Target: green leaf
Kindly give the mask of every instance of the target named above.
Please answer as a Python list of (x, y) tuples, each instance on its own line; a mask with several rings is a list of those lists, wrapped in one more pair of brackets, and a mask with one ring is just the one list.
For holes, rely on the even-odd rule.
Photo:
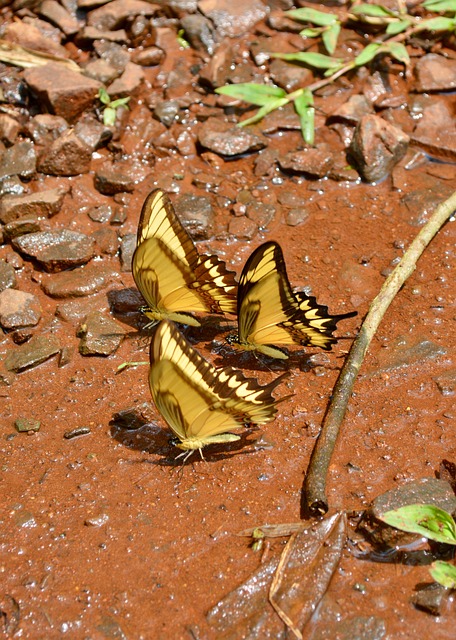
[(391, 510), (378, 517), (384, 522), (394, 527), (404, 531), (421, 535), (438, 542), (442, 542), (448, 544), (456, 545), (456, 524), (451, 515), (445, 511), (433, 505), (417, 504), (402, 507), (396, 510)]
[(406, 48), (403, 44), (396, 42), (391, 42), (389, 43), (385, 43), (384, 49), (390, 53), (392, 57), (406, 65), (410, 63), (409, 55)]
[(228, 85), (215, 89), (215, 92), (222, 95), (226, 95), (260, 106), (268, 105), (272, 101), (286, 96), (286, 92), (282, 89), (273, 85), (263, 85), (255, 83), (240, 83), (238, 84)]
[(332, 55), (336, 49), (338, 37), (341, 29), (341, 26), (339, 22), (336, 22), (328, 27), (322, 34), (322, 40), (325, 47), (329, 54)]
[(386, 34), (391, 36), (396, 35), (406, 30), (413, 23), (409, 20), (406, 19), (390, 22), (386, 28)]
[(127, 104), (130, 100), (131, 98), (129, 95), (128, 97), (122, 98), (120, 98), (110, 103), (109, 107), (115, 109), (121, 106), (123, 106)]
[(270, 102), (267, 104), (261, 107), (255, 115), (239, 123), (239, 126), (243, 127), (248, 125), (253, 124), (259, 121), (266, 115), (272, 111), (279, 108), (283, 106), (289, 102), (288, 97), (280, 98)]
[(454, 19), (443, 17), (437, 17), (422, 21), (422, 22), (417, 25), (417, 30), (420, 31), (426, 30), (429, 31), (453, 31), (456, 26), (456, 20)]
[(103, 114), (103, 123), (107, 126), (112, 126), (115, 124), (116, 116), (116, 110), (108, 106), (104, 109)]
[(306, 28), (301, 31), (300, 31), (299, 35), (304, 38), (308, 37), (309, 38), (314, 38), (319, 36), (323, 32), (322, 28)]
[(185, 30), (180, 28), (177, 34), (177, 40), (180, 46), (185, 49), (190, 48), (190, 43), (186, 40), (185, 35)]
[(321, 12), (311, 8), (301, 8), (299, 9), (291, 10), (284, 12), (284, 15), (293, 19), (304, 22), (309, 22), (321, 26), (325, 26), (330, 25), (339, 20), (337, 15), (324, 12)]
[(361, 53), (355, 58), (354, 62), (356, 66), (363, 66), (367, 64), (373, 60), (378, 53), (380, 48), (383, 46), (379, 43), (372, 43), (367, 45)]
[(270, 53), (271, 57), (278, 58), (290, 61), (300, 62), (319, 69), (329, 69), (340, 65), (342, 61), (339, 59), (334, 58), (317, 53), (301, 52), (284, 54), (278, 53)]
[(432, 563), (429, 570), (431, 575), (434, 580), (443, 586), (450, 589), (456, 589), (456, 567), (448, 562), (438, 560)]
[(314, 145), (314, 135), (315, 129), (314, 122), (315, 110), (313, 106), (314, 102), (313, 95), (310, 90), (304, 89), (301, 95), (297, 97), (294, 103), (295, 109), (300, 118), (302, 135), (305, 142), (310, 145)]
[(440, 11), (456, 11), (456, 0), (427, 0), (422, 4), (428, 10), (437, 12)]
[(98, 96), (99, 100), (104, 104), (108, 105), (111, 101), (111, 99), (109, 95), (104, 87), (99, 88)]
[(387, 8), (381, 5), (369, 4), (361, 4), (353, 6), (350, 10), (352, 14), (358, 15), (362, 15), (372, 17), (390, 17), (396, 15)]

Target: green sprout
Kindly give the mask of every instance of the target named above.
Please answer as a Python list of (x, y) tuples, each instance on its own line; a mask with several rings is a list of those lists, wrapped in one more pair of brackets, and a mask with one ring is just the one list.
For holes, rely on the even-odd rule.
[(114, 126), (116, 120), (118, 108), (124, 106), (128, 109), (127, 104), (130, 100), (130, 96), (123, 98), (112, 100), (108, 93), (104, 87), (99, 89), (98, 97), (101, 103), (105, 105), (105, 107), (103, 110), (103, 121), (104, 125), (109, 126)]

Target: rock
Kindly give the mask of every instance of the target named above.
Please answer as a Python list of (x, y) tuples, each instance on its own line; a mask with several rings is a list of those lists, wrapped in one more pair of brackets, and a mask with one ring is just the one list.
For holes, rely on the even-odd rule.
[(257, 234), (258, 230), (257, 224), (252, 220), (244, 216), (238, 216), (240, 217), (235, 217), (230, 220), (228, 230), (231, 235), (238, 239), (245, 240), (250, 240)]
[(376, 115), (367, 115), (362, 118), (357, 126), (349, 149), (349, 153), (362, 177), (369, 182), (379, 182), (389, 174), (393, 168), (404, 156), (408, 148), (409, 138), (402, 130), (392, 125)]
[(56, 187), (58, 188), (33, 193), (28, 195), (8, 196), (4, 197), (0, 202), (0, 221), (5, 224), (17, 219), (27, 217), (50, 217), (57, 214), (61, 209), (65, 195), (68, 193), (68, 187)]
[(4, 361), (5, 367), (8, 371), (12, 371), (18, 373), (24, 370), (37, 366), (59, 352), (61, 347), (57, 337), (53, 335), (38, 335), (31, 338), (28, 342), (14, 350), (9, 352)]
[[(386, 637), (386, 625), (383, 619), (373, 615), (371, 616), (357, 616), (342, 620), (337, 621), (337, 640), (381, 640)], [(323, 633), (319, 640), (331, 637)]]
[(408, 190), (401, 199), (406, 208), (404, 215), (407, 223), (413, 226), (422, 226), (430, 217), (436, 207), (451, 196), (454, 191), (452, 185), (448, 185), (437, 181), (429, 176), (426, 181), (426, 176), (421, 176), (420, 189)]
[(99, 8), (89, 12), (87, 21), (89, 25), (101, 30), (112, 30), (120, 27), (127, 21), (131, 21), (135, 16), (139, 15), (150, 16), (154, 15), (159, 7), (159, 5), (140, 0), (114, 0)]
[(175, 203), (175, 210), (178, 216), (193, 239), (198, 240), (211, 238), (214, 219), (214, 212), (210, 200), (204, 196), (198, 196), (188, 193), (179, 197)]
[(19, 122), (14, 118), (4, 113), (0, 113), (0, 140), (5, 143), (6, 146), (12, 146), (14, 143), (21, 128)]
[(93, 45), (95, 50), (99, 57), (108, 62), (111, 66), (117, 70), (119, 74), (123, 72), (127, 64), (130, 60), (130, 53), (117, 43), (106, 41), (96, 41)]
[(418, 586), (415, 594), (410, 598), (410, 602), (418, 609), (435, 616), (439, 616), (445, 613), (448, 603), (451, 590), (437, 583), (432, 583), (430, 584), (422, 585)]
[(178, 102), (174, 100), (163, 100), (157, 105), (154, 110), (154, 114), (159, 121), (167, 127), (169, 127), (177, 120), (180, 110)]
[(388, 349), (382, 350), (377, 359), (377, 364), (375, 368), (369, 370), (369, 374), (373, 375), (401, 367), (409, 366), (420, 362), (424, 360), (437, 358), (442, 355), (446, 354), (447, 350), (442, 346), (418, 335), (412, 337), (408, 336), (400, 336), (390, 343)]
[(81, 338), (79, 346), (79, 352), (83, 355), (99, 355), (106, 356), (110, 355), (116, 351), (120, 345), (125, 335), (125, 331), (121, 325), (111, 318), (97, 311), (93, 311), (87, 316), (85, 321), (80, 327), (76, 335)]
[(132, 62), (128, 62), (125, 67), (125, 69), (121, 76), (112, 82), (107, 89), (109, 96), (118, 98), (134, 96), (139, 93), (141, 86), (145, 79), (145, 76), (142, 67)]
[(269, 12), (267, 7), (259, 0), (252, 0), (247, 3), (243, 0), (198, 0), (198, 9), (208, 18), (210, 18), (215, 25), (217, 32), (220, 36), (227, 36), (233, 38), (246, 34), (258, 22), (266, 18)]
[(84, 68), (84, 74), (88, 77), (107, 85), (111, 84), (119, 75), (119, 71), (109, 64), (106, 60), (99, 58), (88, 63)]
[(456, 89), (456, 60), (445, 57), (435, 53), (430, 53), (419, 58), (415, 66), (416, 84), (416, 91), (421, 92), (446, 91)]
[(313, 78), (312, 71), (302, 66), (290, 64), (284, 60), (278, 59), (274, 59), (269, 66), (271, 78), (276, 85), (284, 89), (289, 93), (299, 88), (305, 87), (310, 84)]
[(59, 42), (55, 42), (52, 38), (46, 37), (35, 24), (26, 23), (16, 18), (15, 22), (13, 22), (7, 25), (2, 37), (9, 42), (15, 43), (33, 50), (38, 51), (65, 58), (69, 58), (69, 52)]
[(104, 288), (111, 279), (113, 274), (112, 269), (102, 264), (89, 264), (80, 268), (43, 277), (41, 283), (42, 288), (47, 295), (54, 298), (65, 298), (86, 296), (97, 292)]
[(4, 196), (9, 195), (21, 195), (25, 193), (25, 187), (17, 176), (5, 176), (0, 178), (0, 200), (4, 198)]
[(110, 42), (126, 43), (128, 40), (128, 36), (125, 29), (114, 30), (104, 30), (102, 31), (90, 26), (85, 26), (80, 31), (77, 38), (78, 42), (99, 40), (98, 41), (104, 40)]
[(437, 377), (433, 378), (437, 385), (442, 395), (454, 395), (456, 391), (456, 369), (450, 369), (441, 375)]
[(279, 154), (278, 150), (274, 149), (268, 147), (261, 152), (255, 159), (254, 164), (254, 172), (255, 176), (259, 177), (267, 175), (275, 168), (275, 163), (277, 159)]
[(136, 234), (127, 234), (121, 239), (120, 250), (120, 254), (121, 272), (131, 272), (132, 258), (133, 254), (136, 247)]
[(59, 303), (56, 308), (55, 315), (64, 321), (74, 324), (78, 324), (90, 313), (95, 309), (100, 312), (104, 313), (109, 311), (109, 307), (106, 294), (105, 292), (88, 296), (84, 298), (79, 298)]
[(234, 58), (234, 52), (231, 43), (225, 39), (220, 45), (214, 54), (206, 64), (200, 71), (199, 76), (200, 82), (208, 85), (212, 89), (226, 85), (230, 76), (232, 62)]
[(286, 212), (285, 220), (287, 225), (291, 226), (295, 226), (299, 225), (303, 223), (308, 219), (309, 215), (308, 211), (304, 208), (292, 208)]
[(90, 114), (82, 117), (74, 127), (74, 133), (92, 152), (106, 144), (112, 137), (112, 131), (100, 121)]
[(375, 545), (393, 547), (397, 545), (405, 545), (421, 537), (419, 534), (406, 533), (383, 523), (377, 517), (390, 510), (394, 510), (404, 506), (415, 504), (427, 504), (436, 506), (451, 513), (456, 510), (456, 497), (449, 483), (443, 480), (430, 477), (426, 477), (403, 485), (389, 491), (377, 497), (364, 515), (358, 527)]
[(143, 67), (154, 66), (162, 64), (165, 58), (165, 52), (161, 48), (154, 46), (141, 49), (135, 50), (132, 55), (132, 62)]
[(8, 288), (0, 293), (0, 325), (7, 330), (13, 330), (25, 327), (35, 326), (39, 323), (42, 313), (41, 306), (37, 297), (29, 293), (10, 288)]
[(210, 118), (203, 123), (198, 132), (198, 140), (202, 146), (223, 156), (234, 156), (249, 152), (257, 151), (267, 146), (266, 140), (260, 135), (253, 133), (251, 129), (240, 128), (232, 124), (217, 118)]
[(41, 223), (35, 215), (30, 217), (26, 217), (14, 220), (5, 225), (4, 230), (4, 235), (7, 240), (11, 240), (19, 236), (37, 232), (41, 231)]
[(119, 248), (119, 242), (117, 233), (114, 229), (110, 228), (102, 228), (93, 232), (92, 236), (95, 241), (97, 252), (101, 254), (113, 256), (118, 252)]
[(214, 28), (211, 21), (198, 13), (186, 15), (181, 19), (181, 25), (184, 30), (186, 39), (190, 44), (192, 48), (203, 53), (206, 53), (212, 56), (216, 48)]
[(4, 260), (0, 260), (0, 293), (6, 289), (16, 287), (17, 281), (15, 271), (13, 267)]
[(76, 34), (79, 30), (79, 23), (66, 9), (55, 0), (44, 0), (39, 7), (39, 13), (52, 23), (56, 25), (65, 35), (70, 36)]
[(350, 124), (357, 124), (364, 116), (374, 113), (370, 101), (363, 95), (356, 94), (351, 96), (346, 102), (341, 105), (330, 115), (329, 120), (330, 122), (335, 121), (341, 121)]
[(248, 203), (246, 207), (246, 213), (247, 217), (253, 221), (261, 229), (266, 229), (269, 225), (274, 220), (276, 212), (275, 206), (261, 202), (257, 201), (253, 201)]
[(57, 272), (84, 264), (94, 257), (94, 240), (81, 233), (64, 229), (62, 230), (40, 232), (18, 237), (13, 240), (13, 246), (22, 253), (31, 258), (36, 259), (46, 271), (53, 272)]
[(113, 210), (110, 204), (103, 204), (95, 207), (86, 212), (90, 219), (96, 222), (103, 223), (109, 222), (113, 214)]
[(41, 154), (38, 160), (38, 170), (48, 175), (65, 176), (73, 176), (86, 173), (90, 170), (90, 166), (92, 155), (92, 150), (78, 137), (73, 129), (64, 132), (52, 145)]
[(50, 63), (43, 66), (26, 69), (24, 73), (24, 78), (30, 88), (37, 96), (40, 101), (44, 103), (51, 112), (62, 117), (71, 124), (85, 111), (91, 109), (102, 85), (101, 83), (55, 63)]
[(139, 307), (144, 304), (144, 300), (139, 291), (135, 288), (129, 288), (127, 289), (118, 289), (108, 292), (109, 303), (111, 309), (114, 314), (129, 314), (138, 313)]
[(100, 527), (106, 524), (109, 520), (109, 516), (104, 513), (102, 513), (97, 515), (91, 516), (84, 521), (84, 525), (87, 526), (96, 527)]
[(26, 178), (32, 177), (36, 171), (36, 155), (34, 145), (29, 141), (22, 141), (15, 144), (0, 155), (0, 179), (7, 176), (13, 176), (17, 175)]
[[(19, 418), (15, 420), (15, 427), (18, 432), (37, 432), (40, 430), (41, 422), (37, 420), (30, 418)], [(32, 526), (36, 526), (36, 523), (33, 517), (34, 525)], [(27, 521), (30, 523), (30, 520)], [(30, 524), (27, 525), (30, 526)]]
[(454, 117), (446, 103), (440, 100), (430, 104), (426, 105), (423, 110), (417, 125), (411, 137), (413, 144), (424, 150), (427, 154), (442, 160), (456, 162), (456, 125)]
[(123, 192), (133, 193), (141, 181), (151, 172), (151, 168), (143, 165), (128, 163), (110, 163), (106, 162), (96, 171), (94, 181), (96, 189), (101, 193), (107, 195), (112, 195)]
[(279, 156), (278, 161), (281, 168), (285, 170), (308, 174), (316, 177), (321, 178), (327, 175), (332, 167), (334, 162), (333, 158), (330, 152), (326, 150), (315, 148), (310, 148), (299, 151), (293, 151), (288, 153), (284, 156)]
[(136, 430), (142, 428), (147, 424), (154, 421), (156, 418), (155, 410), (150, 402), (145, 402), (141, 404), (133, 406), (115, 413), (113, 416), (113, 421), (117, 427), (130, 430)]
[(194, 135), (188, 130), (184, 130), (176, 137), (176, 146), (180, 154), (185, 157), (188, 156), (195, 156), (197, 152)]
[(36, 144), (44, 146), (48, 146), (68, 128), (68, 124), (64, 118), (50, 114), (38, 114), (29, 120), (26, 127), (27, 132)]

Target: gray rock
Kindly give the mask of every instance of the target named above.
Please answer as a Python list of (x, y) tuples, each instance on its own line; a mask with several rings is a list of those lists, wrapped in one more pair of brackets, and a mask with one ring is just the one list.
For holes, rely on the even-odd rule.
[(126, 272), (130, 272), (132, 267), (132, 258), (134, 251), (136, 247), (136, 234), (126, 234), (122, 239), (120, 245), (120, 255), (121, 271)]
[(134, 96), (139, 93), (141, 86), (145, 79), (145, 76), (142, 67), (132, 62), (128, 62), (121, 76), (113, 81), (109, 86), (107, 90), (109, 95), (117, 98)]
[(334, 161), (330, 152), (326, 150), (314, 148), (310, 148), (299, 151), (293, 151), (288, 153), (284, 156), (279, 156), (278, 161), (281, 168), (285, 170), (303, 173), (320, 178), (326, 176), (332, 168)]
[(105, 513), (102, 513), (97, 515), (91, 516), (84, 521), (84, 525), (87, 526), (96, 527), (100, 527), (106, 524), (109, 520), (109, 516)]
[(75, 135), (92, 151), (96, 150), (106, 144), (112, 137), (112, 131), (96, 118), (90, 114), (88, 114), (81, 118), (75, 126), (74, 131)]
[(37, 297), (29, 293), (10, 288), (7, 288), (0, 293), (0, 325), (7, 330), (13, 330), (25, 327), (36, 326), (39, 322), (41, 317), (42, 311), (40, 303)]
[(64, 118), (69, 122), (73, 122), (85, 111), (91, 109), (102, 84), (77, 72), (63, 67), (54, 63), (50, 63), (43, 66), (26, 69), (24, 73), (24, 78), (30, 88), (51, 112)]
[(268, 227), (270, 223), (274, 220), (276, 212), (275, 206), (258, 201), (254, 201), (247, 204), (246, 209), (246, 214), (248, 218), (255, 222), (260, 229), (264, 229)]
[(447, 607), (451, 590), (444, 587), (437, 583), (419, 585), (416, 592), (410, 599), (410, 601), (416, 608), (435, 616), (439, 616), (443, 614)]
[(451, 513), (456, 510), (456, 497), (450, 484), (443, 480), (427, 477), (403, 485), (389, 491), (377, 497), (364, 515), (358, 527), (375, 545), (393, 547), (407, 544), (423, 536), (404, 532), (389, 526), (377, 518), (388, 511), (397, 509), (403, 506), (418, 504), (427, 504), (436, 506)]
[(185, 15), (181, 20), (181, 25), (184, 30), (186, 39), (194, 49), (210, 55), (213, 55), (216, 46), (214, 29), (211, 21), (200, 14), (194, 13), (195, 14)]
[(0, 221), (5, 224), (22, 217), (50, 217), (57, 214), (61, 209), (65, 195), (68, 193), (68, 187), (56, 187), (58, 188), (33, 193), (25, 195), (5, 196), (0, 202)]
[(447, 351), (444, 347), (418, 335), (413, 337), (407, 336), (400, 336), (390, 344), (388, 349), (385, 349), (379, 354), (377, 364), (374, 369), (369, 370), (369, 375), (375, 375), (401, 367), (409, 366), (423, 361), (429, 359), (434, 359), (445, 354)]
[(37, 260), (46, 271), (53, 272), (57, 272), (87, 263), (94, 255), (94, 240), (84, 234), (64, 229), (65, 230), (39, 232), (18, 237), (13, 240), (14, 247), (29, 257)]
[(15, 144), (4, 152), (0, 157), (0, 179), (7, 176), (20, 176), (24, 178), (30, 178), (36, 173), (36, 155), (33, 143), (29, 141), (22, 141)]
[(301, 208), (292, 208), (286, 212), (285, 218), (287, 225), (291, 226), (295, 226), (299, 225), (303, 223), (308, 219), (309, 216), (308, 209), (299, 207)]
[[(55, 315), (66, 322), (74, 324), (78, 324), (89, 314), (95, 309), (103, 313), (109, 311), (109, 307), (106, 294), (105, 292), (88, 296), (85, 298), (80, 298), (59, 303), (56, 308)], [(140, 304), (144, 304), (142, 300)]]
[(441, 375), (437, 377), (433, 378), (437, 385), (442, 395), (454, 395), (456, 391), (456, 369), (450, 369)]
[(193, 239), (198, 240), (211, 238), (214, 220), (214, 212), (209, 198), (202, 196), (197, 196), (187, 193), (179, 197), (175, 203), (175, 210), (178, 216)]
[(50, 147), (43, 151), (38, 160), (38, 170), (43, 173), (50, 175), (63, 176), (73, 176), (87, 173), (90, 169), (92, 154), (91, 148), (71, 129), (65, 132), (52, 143)]
[(199, 0), (198, 5), (199, 10), (214, 23), (218, 33), (220, 36), (237, 37), (243, 35), (253, 28), (256, 23), (266, 18), (270, 10), (259, 0), (252, 0), (247, 3), (243, 0), (216, 0)]
[(119, 74), (123, 72), (127, 64), (130, 60), (130, 53), (124, 48), (117, 43), (106, 41), (96, 41), (93, 45), (95, 50), (99, 57), (106, 61), (117, 70)]
[(14, 268), (4, 260), (0, 260), (0, 293), (6, 289), (15, 287), (17, 283), (16, 274)]
[(249, 130), (235, 126), (231, 123), (225, 122), (217, 118), (210, 118), (203, 123), (198, 132), (198, 140), (202, 146), (210, 150), (223, 156), (234, 156), (249, 152), (257, 151), (267, 146), (266, 140), (261, 136)]
[(155, 66), (160, 64), (164, 61), (165, 57), (165, 52), (161, 48), (154, 46), (150, 47), (147, 47), (141, 50), (142, 49), (135, 50), (132, 55), (132, 61), (136, 64), (144, 67)]
[(252, 220), (244, 216), (240, 216), (230, 219), (228, 230), (231, 235), (238, 239), (246, 240), (250, 240), (257, 234), (258, 230), (257, 224)]
[(66, 9), (55, 0), (44, 0), (39, 7), (39, 13), (53, 24), (55, 24), (65, 35), (70, 36), (76, 34), (79, 30), (79, 23)]
[(119, 75), (119, 71), (111, 65), (106, 60), (99, 58), (91, 61), (84, 67), (84, 74), (88, 77), (98, 81), (106, 85), (111, 84)]
[(269, 68), (271, 77), (276, 85), (286, 90), (288, 93), (300, 88), (304, 87), (311, 83), (313, 76), (311, 71), (305, 67), (291, 64), (284, 60), (278, 59), (274, 59), (271, 63)]
[(121, 325), (108, 316), (97, 311), (93, 311), (86, 317), (85, 321), (78, 329), (77, 336), (81, 338), (79, 346), (79, 352), (83, 355), (99, 355), (106, 356), (110, 355), (116, 351), (120, 345), (125, 335), (125, 331)]
[(29, 432), (31, 431), (36, 432), (40, 430), (41, 422), (32, 418), (19, 418), (15, 420), (15, 427), (18, 432)]
[(2, 199), (8, 195), (23, 195), (26, 190), (23, 184), (17, 176), (4, 176), (0, 178), (0, 199)]
[(14, 220), (5, 225), (4, 230), (4, 234), (6, 239), (10, 240), (19, 236), (36, 232), (41, 231), (41, 224), (36, 216), (30, 216)]
[(119, 249), (119, 241), (117, 233), (114, 229), (104, 227), (97, 230), (92, 234), (93, 239), (95, 240), (97, 252), (102, 255), (106, 255), (115, 256)]
[(367, 115), (361, 119), (355, 130), (352, 142), (349, 149), (349, 153), (356, 167), (364, 179), (369, 182), (379, 182), (389, 174), (397, 163), (403, 158), (407, 151), (410, 138), (400, 129), (392, 125), (376, 115)]
[(180, 110), (178, 102), (174, 100), (167, 100), (163, 101), (160, 101), (154, 110), (154, 114), (160, 122), (166, 126), (166, 127), (170, 127), (177, 119)]
[(131, 20), (138, 15), (153, 16), (157, 10), (157, 5), (146, 2), (142, 0), (114, 0), (99, 8), (89, 12), (87, 21), (89, 25), (101, 30), (113, 30), (122, 26), (126, 21)]
[(96, 222), (103, 223), (109, 222), (112, 216), (113, 212), (111, 205), (107, 204), (103, 204), (90, 209), (87, 213), (91, 220)]
[(67, 298), (87, 296), (98, 292), (105, 287), (112, 277), (112, 269), (102, 264), (89, 264), (79, 268), (43, 277), (41, 283), (44, 292), (51, 297), (56, 298)]
[[(126, 43), (128, 40), (128, 36), (125, 29), (114, 30), (104, 30), (102, 31), (94, 27), (86, 26), (79, 32), (78, 41), (85, 41), (104, 40), (110, 42)], [(84, 71), (87, 72), (87, 66)], [(80, 2), (78, 6), (81, 6)]]
[(411, 137), (413, 144), (419, 147), (428, 154), (441, 160), (455, 162), (456, 160), (456, 123), (452, 112), (447, 104), (440, 99), (436, 99), (430, 104), (426, 104), (421, 112), (421, 116)]
[(49, 114), (39, 114), (30, 119), (26, 126), (27, 133), (37, 145), (48, 146), (68, 128), (68, 124), (65, 119), (60, 116)]
[(21, 128), (19, 122), (14, 118), (4, 113), (0, 113), (0, 140), (7, 146), (12, 146), (16, 140), (18, 134)]
[(348, 100), (337, 108), (330, 116), (329, 120), (331, 121), (336, 120), (346, 122), (350, 124), (356, 124), (366, 115), (373, 113), (373, 109), (371, 104), (367, 98), (363, 95), (356, 94), (351, 96)]
[(445, 184), (429, 176), (422, 176), (420, 183), (420, 188), (410, 191), (409, 189), (400, 200), (405, 206), (404, 215), (407, 223), (413, 226), (421, 226), (426, 222), (439, 204), (451, 196), (454, 191), (453, 185)]
[(122, 163), (105, 163), (96, 171), (94, 181), (96, 189), (101, 193), (107, 195), (112, 195), (123, 192), (127, 192), (132, 193), (137, 187), (138, 183), (142, 181), (151, 170), (150, 168), (140, 165), (129, 163)]
[(456, 89), (456, 60), (445, 57), (435, 53), (430, 53), (418, 58), (415, 68), (416, 82), (416, 91), (421, 92), (446, 91)]
[(18, 373), (22, 371), (36, 366), (47, 360), (59, 352), (61, 347), (59, 341), (55, 335), (39, 335), (31, 338), (27, 343), (8, 353), (4, 361), (5, 367), (8, 371), (12, 371)]

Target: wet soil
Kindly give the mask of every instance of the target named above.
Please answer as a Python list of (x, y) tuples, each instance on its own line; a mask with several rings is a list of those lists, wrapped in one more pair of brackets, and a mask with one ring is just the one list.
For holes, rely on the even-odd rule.
[[(184, 81), (204, 55), (178, 48), (174, 23), (162, 67), (144, 67), (145, 79), (118, 123), (112, 144), (93, 153), (88, 173), (66, 178), (38, 173), (24, 183), (31, 192), (67, 184), (72, 188), (59, 213), (45, 222), (45, 228), (75, 230), (89, 235), (103, 227), (116, 229), (119, 239), (135, 233), (142, 201), (154, 186), (169, 191), (173, 200), (187, 193), (208, 197), (215, 213), (213, 230), (198, 244), (200, 251), (217, 253), (239, 274), (250, 251), (267, 239), (280, 241), (293, 287), (306, 287), (335, 314), (357, 309), (359, 316), (339, 323), (340, 340), (330, 353), (292, 348), (289, 362), (274, 362), (232, 352), (223, 339), (235, 320), (206, 321), (200, 329), (186, 328), (185, 333), (203, 355), (216, 365), (232, 365), (265, 383), (286, 369), (292, 373), (280, 392), (294, 396), (281, 404), (276, 421), (234, 443), (207, 448), (204, 462), (195, 456), (182, 467), (161, 416), (150, 406), (141, 429), (126, 429), (113, 420), (115, 413), (150, 402), (146, 365), (115, 373), (122, 362), (147, 360), (148, 340), (139, 332), (140, 314), (112, 312), (126, 338), (110, 357), (83, 357), (78, 351), (78, 320), (64, 320), (55, 313), (62, 302), (46, 295), (40, 287), (44, 269), (22, 257), (7, 242), (0, 247), (0, 258), (16, 264), (17, 289), (34, 294), (41, 304), (41, 321), (28, 334), (54, 336), (69, 350), (69, 362), (60, 367), (56, 357), (17, 375), (8, 374), (1, 389), (2, 520), (1, 595), (5, 638), (220, 638), (207, 624), (205, 613), (244, 580), (265, 560), (238, 532), (262, 524), (300, 521), (303, 477), (340, 367), (372, 299), (434, 206), (454, 190), (456, 168), (424, 155), (412, 163), (417, 148), (412, 146), (383, 183), (373, 185), (355, 181), (318, 180), (272, 167), (260, 175), (255, 170), (256, 152), (231, 159), (203, 151), (192, 132), (210, 114), (224, 121), (224, 112), (212, 93), (182, 109), (182, 120), (171, 128), (168, 145), (142, 144), (141, 127), (146, 102), (164, 95), (159, 80), (179, 66), (179, 91), (191, 91)], [(356, 385), (330, 470), (327, 493), (332, 510), (363, 511), (377, 495), (412, 480), (435, 475), (442, 458), (455, 459), (454, 402), (454, 222), (449, 222), (432, 242), (390, 308), (371, 345)], [(454, 611), (447, 607), (438, 618), (416, 609), (409, 600), (418, 584), (431, 582), (427, 567), (412, 560), (376, 562), (355, 557), (347, 546), (326, 595), (303, 635), (307, 638), (356, 637), (345, 626), (358, 617), (374, 616), (377, 623), (365, 638), (454, 638)], [(94, 174), (110, 160), (141, 161), (145, 176), (130, 193), (103, 196), (94, 188)], [(134, 284), (131, 272), (121, 270), (118, 253), (94, 258), (112, 271), (112, 281), (93, 297), (93, 311), (105, 308)], [(360, 74), (337, 86), (333, 94), (320, 99), (327, 113), (362, 88), (365, 78)], [(93, 221), (85, 212), (92, 203), (122, 206), (127, 218), (119, 225)], [(299, 130), (270, 133), (267, 148), (283, 154), (303, 146)], [(250, 224), (240, 192), (246, 200), (274, 206), (274, 216), (268, 224)], [(413, 91), (413, 86), (396, 64), (387, 72), (394, 93)], [(341, 141), (322, 121), (316, 137), (341, 152)], [(21, 417), (40, 422), (39, 432), (18, 433), (14, 422)], [(192, 151), (176, 152), (175, 140), (185, 129), (195, 143)], [(13, 332), (5, 332), (0, 347), (3, 359), (17, 348)], [(262, 23), (234, 43), (246, 51), (254, 35), (271, 28)], [(76, 50), (70, 40), (66, 47), (78, 61), (91, 57), (90, 48)], [(292, 227), (288, 211), (305, 208), (304, 220)], [(83, 427), (90, 433), (67, 439), (64, 433)], [(272, 541), (266, 557), (285, 544), (281, 539)], [(438, 97), (454, 107), (454, 95)], [(305, 205), (282, 204), (305, 199)], [(14, 75), (23, 73), (5, 66)]]

